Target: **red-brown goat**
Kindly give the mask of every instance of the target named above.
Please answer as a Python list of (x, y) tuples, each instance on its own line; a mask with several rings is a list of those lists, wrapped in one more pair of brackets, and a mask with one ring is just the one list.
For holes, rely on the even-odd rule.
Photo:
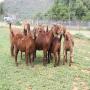
[(73, 61), (73, 53), (74, 41), (72, 36), (70, 32), (67, 32), (65, 29), (64, 31), (64, 35), (63, 33), (64, 37), (63, 49), (64, 47), (63, 51), (64, 55), (63, 62), (64, 65), (66, 60), (67, 63), (67, 52), (70, 51), (70, 57), (69, 66), (71, 66), (71, 64)]
[(35, 47), (35, 43), (31, 35), (32, 34), (28, 34), (27, 36), (20, 34), (14, 35), (14, 34), (12, 31), (11, 33), (13, 37), (13, 42), (15, 49), (15, 61), (16, 65), (18, 65), (17, 60), (17, 56), (19, 51), (24, 52), (25, 52), (26, 59), (26, 63), (28, 66), (28, 57), (32, 58), (31, 59), (30, 61), (33, 67), (34, 55)]
[(47, 63), (47, 53), (50, 47), (53, 37), (53, 32), (52, 31), (46, 32), (44, 31), (42, 27), (39, 26), (35, 31), (35, 35), (36, 37), (35, 42), (36, 46), (36, 50), (43, 50), (43, 55), (44, 53), (43, 60), (43, 65), (46, 65)]
[(60, 64), (60, 57), (61, 45), (61, 41), (63, 32), (61, 28), (57, 25), (54, 25), (52, 28), (52, 29), (54, 32), (54, 37), (52, 41), (50, 49), (50, 53), (53, 53), (55, 61), (54, 63), (54, 67), (55, 67)]
[(13, 37), (11, 33), (12, 32), (13, 32), (14, 36), (18, 34), (22, 34), (22, 32), (17, 28), (13, 28), (11, 27), (11, 23), (9, 24), (10, 34), (10, 41), (11, 45), (10, 48), (11, 52), (11, 56), (14, 56), (14, 46), (13, 41)]

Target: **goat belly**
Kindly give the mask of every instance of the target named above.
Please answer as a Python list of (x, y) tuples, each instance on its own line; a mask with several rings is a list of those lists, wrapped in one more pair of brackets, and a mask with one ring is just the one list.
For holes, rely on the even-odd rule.
[(19, 45), (18, 48), (20, 51), (25, 52), (25, 48), (27, 48), (23, 45)]
[(19, 50), (22, 52), (25, 52), (25, 48), (21, 48), (20, 46)]
[(38, 50), (42, 50), (43, 49), (42, 45), (36, 45), (36, 49)]
[(39, 40), (36, 40), (35, 45), (36, 43), (36, 49), (38, 50), (42, 50), (43, 48), (43, 41)]

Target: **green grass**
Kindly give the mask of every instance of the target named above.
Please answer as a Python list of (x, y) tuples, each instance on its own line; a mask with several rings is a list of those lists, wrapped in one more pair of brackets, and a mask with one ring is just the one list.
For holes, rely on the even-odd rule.
[(90, 40), (90, 37), (86, 37), (86, 36), (80, 33), (76, 33), (75, 35), (74, 33), (74, 37), (81, 39), (88, 40)]
[[(10, 47), (9, 32), (8, 28), (0, 28), (0, 90), (74, 90), (72, 89), (76, 86), (73, 85), (74, 81), (77, 85), (76, 85), (79, 90), (85, 90), (85, 87), (88, 87), (89, 90), (90, 88), (90, 41), (85, 39), (84, 40), (82, 39), (75, 38), (74, 57), (74, 61), (75, 63), (70, 67), (69, 68), (69, 64), (67, 64), (63, 66), (62, 63), (62, 58), (61, 61), (61, 65), (58, 67), (53, 68), (53, 63), (48, 64), (47, 67), (44, 67), (42, 64), (42, 52), (37, 52), (37, 58), (34, 63), (35, 64), (34, 68), (29, 67), (31, 66), (26, 66), (25, 61), (25, 57), (23, 53), (23, 60), (20, 59), (20, 54), (18, 57), (19, 66), (17, 67), (16, 67), (14, 59), (10, 55)], [(89, 72), (83, 72), (82, 70), (86, 70)], [(85, 82), (85, 85), (81, 84), (81, 82)], [(79, 78), (77, 81), (76, 78)], [(88, 68), (89, 70), (87, 70)]]

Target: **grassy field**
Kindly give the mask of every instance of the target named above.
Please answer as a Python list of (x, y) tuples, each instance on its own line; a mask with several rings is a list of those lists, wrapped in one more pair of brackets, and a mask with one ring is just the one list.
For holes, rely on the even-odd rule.
[[(19, 66), (17, 68), (14, 61), (14, 60), (15, 59), (10, 56), (10, 47), (9, 32), (8, 28), (2, 28), (4, 27), (0, 28), (0, 90), (90, 90), (90, 40), (84, 39), (74, 38), (75, 42), (74, 55), (74, 62), (70, 68), (68, 65), (69, 64), (63, 65), (62, 64), (62, 58), (61, 61), (61, 65), (58, 67), (53, 68), (53, 63), (48, 64), (47, 67), (44, 67), (42, 64), (42, 53), (40, 52), (37, 53), (37, 59), (36, 59), (34, 64), (35, 64), (34, 68), (29, 67), (31, 66), (26, 66), (25, 61), (25, 57), (23, 54), (23, 60), (20, 59), (20, 54), (18, 57)], [(63, 59), (63, 56), (62, 57)]]

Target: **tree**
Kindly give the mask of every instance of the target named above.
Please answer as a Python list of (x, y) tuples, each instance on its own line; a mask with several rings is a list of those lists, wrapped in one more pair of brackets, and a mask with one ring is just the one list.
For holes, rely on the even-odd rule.
[(86, 18), (90, 19), (89, 18), (89, 16), (90, 12), (89, 14), (90, 8), (90, 0), (55, 0), (53, 6), (48, 10), (46, 14), (47, 14), (48, 18), (54, 19), (59, 20), (57, 19), (63, 20), (67, 20), (68, 19), (72, 20), (75, 19), (73, 20), (77, 19), (82, 20)]
[(38, 13), (34, 16), (32, 17), (35, 19), (43, 19), (43, 17), (44, 17), (42, 13), (38, 12), (40, 13)]
[(4, 2), (0, 3), (0, 15), (3, 15), (4, 13), (4, 3), (2, 3)]
[(86, 14), (86, 16), (83, 16), (83, 20), (88, 21), (90, 21), (90, 12), (89, 10)]
[(57, 19), (62, 19), (63, 20), (68, 19), (68, 10), (67, 6), (63, 6), (60, 2), (59, 4), (59, 0), (56, 0), (55, 3), (51, 9), (49, 10), (48, 10), (47, 14), (48, 12), (48, 17), (52, 19), (59, 20)]

